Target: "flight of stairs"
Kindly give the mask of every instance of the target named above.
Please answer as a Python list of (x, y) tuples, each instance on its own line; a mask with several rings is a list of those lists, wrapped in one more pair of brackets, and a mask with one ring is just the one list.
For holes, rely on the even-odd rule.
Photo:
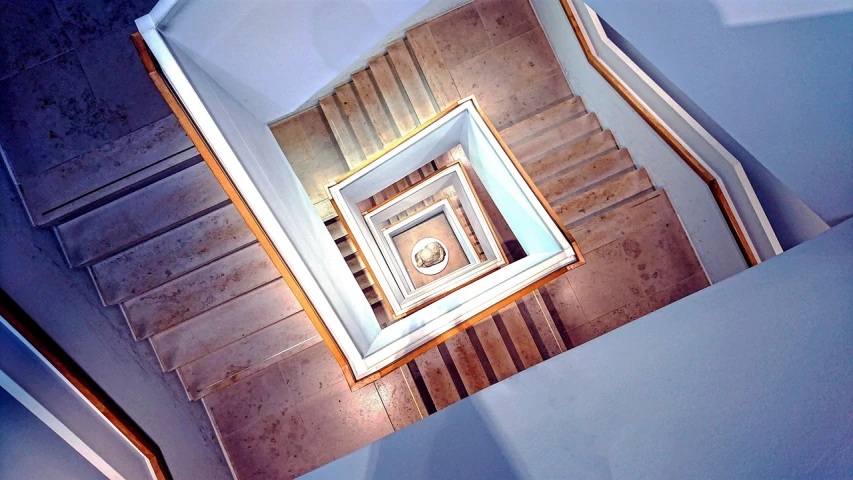
[[(521, 371), (707, 285), (697, 260), (664, 191), (656, 190), (645, 169), (637, 169), (630, 155), (571, 91), (531, 12), (502, 19), (491, 27), (507, 26), (518, 35), (494, 48), (497, 60), (518, 62), (520, 75), (511, 89), (489, 72), (490, 64), (447, 63), (447, 38), (437, 39), (433, 32), (455, 32), (451, 16), (467, 21), (476, 5), (470, 4), (410, 30), (364, 69), (314, 106), (271, 127), (288, 160), (300, 159), (313, 165), (338, 165), (311, 181), (320, 186), (406, 134), (464, 96), (476, 93), (487, 115), (586, 255), (588, 263), (514, 302), (381, 379), (372, 387), (394, 429), (399, 429)], [(20, 188), (35, 224), (54, 228), (71, 267), (88, 269), (105, 305), (119, 305), (136, 340), (149, 340), (165, 372), (177, 372), (190, 400), (203, 399), (236, 474), (260, 471), (236, 440), (248, 417), (246, 404), (266, 413), (265, 398), (250, 398), (260, 382), (287, 382), (292, 393), (310, 384), (315, 397), (364, 399), (369, 393), (337, 391), (342, 377), (309, 319), (172, 115), (26, 181)], [(344, 229), (319, 189), (308, 193), (382, 324), (387, 322), (379, 296)], [(655, 264), (635, 271), (623, 246), (603, 252), (631, 235), (652, 228), (672, 230), (679, 242), (651, 246)], [(596, 290), (584, 272), (600, 272), (592, 277), (617, 279), (607, 288), (617, 300), (602, 299), (600, 311), (584, 309), (572, 291)], [(373, 197), (378, 203), (455, 158), (450, 153)], [(530, 8), (525, 1), (481, 2), (480, 16), (495, 8)], [(319, 465), (301, 465), (287, 470), (286, 477)], [(512, 237), (505, 224), (494, 225), (503, 239)], [(360, 446), (356, 442), (333, 452), (336, 457)], [(651, 285), (636, 293), (635, 276)], [(365, 423), (349, 432), (370, 430)]]
[(310, 320), (174, 117), (170, 116), (23, 182), (20, 188), (31, 216), (36, 224), (53, 228), (71, 268), (87, 268), (105, 306), (119, 306), (136, 341), (149, 340), (165, 372), (177, 371), (190, 400), (201, 398), (321, 341)]
[[(483, 109), (519, 161), (586, 253), (669, 217), (678, 220), (664, 191), (656, 190), (646, 170), (637, 168), (628, 150), (620, 149), (612, 132), (603, 130), (595, 114), (587, 112), (582, 99), (572, 94), (561, 72), (548, 71), (532, 88), (513, 96), (514, 103), (492, 100), (488, 79), (482, 80), (485, 98)], [(334, 94), (321, 99), (318, 105), (271, 126), (274, 132), (288, 130), (289, 134), (276, 136), (287, 158), (293, 158), (310, 145), (333, 139), (348, 168), (353, 168), (469, 93), (456, 85), (429, 27), (440, 18), (406, 31), (406, 38), (390, 43), (386, 53), (370, 60), (368, 68), (354, 74), (351, 81), (337, 87)], [(506, 377), (649, 312), (649, 305), (617, 312), (619, 319), (606, 325), (582, 326), (577, 301), (567, 296), (568, 282), (563, 276), (409, 363), (405, 375), (414, 385), (417, 407), (431, 414)], [(354, 247), (323, 199), (317, 203), (349, 263)], [(412, 183), (404, 179), (377, 195), (376, 202), (393, 195)], [(373, 291), (362, 270), (353, 269), (366, 291)], [(319, 116), (327, 128), (307, 127), (309, 118), (313, 126)], [(317, 151), (318, 164), (327, 163)], [(434, 167), (443, 166), (440, 158)]]

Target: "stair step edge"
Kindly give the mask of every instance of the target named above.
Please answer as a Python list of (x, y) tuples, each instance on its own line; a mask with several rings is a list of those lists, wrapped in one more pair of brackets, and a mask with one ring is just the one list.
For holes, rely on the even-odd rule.
[(56, 216), (68, 213), (68, 205), (81, 199), (113, 185), (94, 197), (102, 196), (121, 187), (127, 177), (141, 178), (138, 172), (164, 169), (169, 166), (157, 165), (194, 147), (174, 115), (169, 115), (36, 175), (19, 179), (28, 209), (36, 225), (43, 226), (56, 223)]
[[(98, 292), (102, 302), (106, 306), (116, 305), (129, 300), (134, 297), (143, 295), (173, 280), (207, 266), (232, 254), (249, 246), (257, 241), (253, 234), (251, 238), (245, 239), (241, 242), (235, 243), (228, 250), (224, 250), (185, 270), (176, 271), (171, 277), (164, 279), (158, 283), (152, 283), (144, 288), (138, 290), (132, 294), (127, 293), (120, 296), (111, 295), (109, 299), (103, 292), (104, 287), (97, 274), (96, 267), (101, 263), (134, 248), (137, 248), (144, 244), (145, 242), (117, 253), (100, 261), (86, 267)], [(163, 235), (166, 235), (178, 228), (184, 227), (193, 222), (191, 221), (155, 236), (146, 241), (154, 240)], [(229, 204), (227, 204), (221, 208), (227, 208)]]
[(566, 169), (549, 176), (543, 179), (534, 181), (537, 186), (549, 202), (554, 204), (561, 203), (598, 187), (620, 176), (638, 169), (632, 160), (630, 165), (626, 165), (622, 168), (604, 177), (599, 178), (589, 183), (571, 191), (564, 191), (557, 197), (547, 194), (547, 185), (560, 179), (566, 176), (578, 175), (584, 167), (588, 167), (597, 161), (604, 159), (612, 155), (629, 155), (626, 148), (609, 152), (605, 154), (596, 156), (580, 164), (572, 165)]
[[(296, 354), (322, 341), (320, 335), (316, 332), (291, 345), (285, 346), (282, 350), (266, 355), (256, 361), (252, 360), (248, 366), (232, 369), (226, 367), (226, 371), (221, 374), (210, 375), (214, 380), (206, 380), (197, 385), (192, 384), (192, 366), (203, 367), (202, 362), (213, 362), (217, 360), (214, 356), (226, 357), (229, 353), (238, 352), (242, 346), (253, 351), (257, 351), (252, 344), (267, 335), (273, 335), (276, 329), (283, 328), (289, 320), (301, 315), (306, 316), (303, 312), (299, 312), (262, 329), (229, 346), (207, 355), (175, 370), (180, 378), (190, 400), (197, 400), (236, 383), (245, 378), (284, 359)], [(275, 346), (270, 350), (276, 350)]]
[[(147, 338), (157, 356), (161, 369), (165, 372), (173, 371), (187, 364), (223, 349), (289, 317), (302, 311), (302, 307), (291, 293), (285, 296), (282, 306), (273, 308), (269, 313), (277, 313), (277, 315), (266, 315), (264, 310), (253, 312), (256, 317), (260, 315), (274, 319), (267, 323), (261, 324), (252, 330), (244, 332), (236, 331), (240, 336), (232, 336), (218, 346), (205, 353), (198, 352), (194, 355), (183, 354), (181, 360), (175, 360), (174, 351), (166, 348), (168, 344), (167, 336), (187, 327), (192, 328), (219, 322), (212, 315), (231, 317), (252, 302), (253, 306), (266, 299), (268, 304), (280, 304), (282, 299), (277, 296), (277, 289), (283, 289), (290, 290), (286, 283), (281, 277), (242, 294), (180, 323), (155, 334)], [(178, 332), (178, 340), (185, 340), (188, 334), (185, 329), (183, 336)], [(223, 338), (222, 331), (215, 338)], [(197, 334), (193, 334), (192, 339), (198, 340)], [(283, 311), (275, 312), (279, 308), (284, 308)]]
[[(621, 177), (634, 174), (638, 175), (641, 188), (637, 189), (630, 194), (614, 203), (597, 208), (587, 211), (583, 216), (569, 222), (564, 222), (565, 227), (570, 230), (587, 221), (594, 216), (602, 215), (636, 199), (641, 196), (655, 190), (654, 185), (645, 169), (636, 169), (612, 178), (607, 182), (597, 185), (600, 187)], [(560, 203), (562, 204), (578, 197), (572, 197)], [(641, 185), (644, 183), (648, 183), (648, 185)], [(594, 190), (592, 189), (586, 192)]]
[[(203, 161), (195, 147), (177, 153), (158, 162), (87, 193), (61, 205), (41, 213), (32, 212), (34, 225), (41, 227), (49, 227), (56, 226), (74, 219), (86, 214), (125, 196), (129, 195), (161, 180)], [(27, 198), (24, 190), (25, 203)]]
[[(601, 132), (603, 130), (594, 130), (585, 132), (579, 136), (568, 139), (562, 143), (548, 150), (527, 158), (517, 158), (522, 165), (529, 165), (561, 150), (576, 144), (583, 140)], [(579, 117), (565, 123), (568, 123), (583, 117)], [(555, 129), (566, 124), (561, 124), (554, 127)], [(532, 138), (523, 143), (529, 142)], [(513, 150), (511, 146), (509, 150)]]
[[(572, 96), (565, 100), (543, 110), (537, 113), (532, 113), (523, 119), (505, 128), (499, 132), (510, 147), (515, 144), (522, 143), (534, 137), (582, 116), (588, 113), (581, 98), (576, 96)], [(550, 122), (546, 122), (523, 137), (512, 139), (508, 139), (505, 137), (512, 137), (515, 132), (526, 129), (527, 125), (539, 119), (541, 121), (548, 113), (557, 112), (565, 108), (570, 108), (576, 111), (570, 115), (564, 116), (556, 121)]]

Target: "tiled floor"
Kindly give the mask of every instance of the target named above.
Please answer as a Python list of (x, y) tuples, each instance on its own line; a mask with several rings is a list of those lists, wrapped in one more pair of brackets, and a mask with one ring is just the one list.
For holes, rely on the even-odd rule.
[(2, 2), (3, 15), (0, 20), (0, 111), (13, 113), (0, 116), (0, 139), (18, 178), (32, 176), (76, 156), (94, 149), (135, 129), (167, 116), (168, 108), (148, 78), (128, 37), (135, 29), (133, 20), (150, 10), (155, 0), (126, 0), (106, 2), (102, 0), (40, 0), (29, 2)]
[[(308, 471), (393, 432), (392, 417), (398, 426), (410, 423), (419, 417), (409, 406), (392, 403), (385, 407), (376, 383), (351, 393), (337, 364), (324, 344), (318, 344), (233, 386), (207, 396), (204, 400), (239, 478), (288, 478)], [(383, 390), (396, 388), (391, 382), (382, 382)]]

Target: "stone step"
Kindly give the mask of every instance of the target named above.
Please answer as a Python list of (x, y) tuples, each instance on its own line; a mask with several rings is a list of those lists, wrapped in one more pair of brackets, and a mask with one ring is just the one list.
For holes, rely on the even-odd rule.
[(171, 371), (214, 352), (246, 337), (301, 310), (301, 306), (283, 279), (279, 279), (239, 296), (175, 326), (153, 335), (149, 339), (164, 371)]
[(341, 221), (337, 217), (332, 221), (326, 223), (327, 229), (335, 242), (339, 241), (348, 235), (346, 229)]
[(544, 131), (571, 120), (579, 116), (587, 113), (583, 102), (580, 97), (574, 97), (568, 100), (532, 116), (501, 131), (500, 134), (502, 138), (510, 147)]
[(430, 90), (440, 111), (460, 99), (460, 95), (451, 74), (444, 61), (428, 25), (423, 24), (407, 31), (408, 42), (423, 73)]
[(374, 285), (370, 277), (364, 269), (363, 271), (358, 273), (355, 277), (361, 289), (365, 290), (372, 287)]
[(199, 217), (227, 203), (228, 197), (205, 163), (199, 163), (60, 225), (56, 229), (57, 236), (72, 267), (86, 266), (139, 244), (155, 236)]
[(586, 219), (635, 196), (654, 188), (646, 169), (634, 170), (614, 178), (589, 190), (561, 201), (553, 206), (554, 210), (565, 225), (570, 228)]
[(415, 115), (412, 107), (397, 81), (391, 67), (390, 58), (387, 54), (375, 58), (369, 61), (370, 72), (375, 80), (379, 91), (387, 107), (394, 124), (400, 136), (407, 134), (420, 123)]
[(337, 87), (335, 91), (337, 102), (340, 108), (360, 147), (364, 157), (367, 158), (381, 149), (381, 145), (371, 123), (368, 119), (357, 98), (353, 84), (350, 82)]
[(94, 150), (74, 158), (35, 176), (22, 178), (20, 188), (34, 224), (38, 226), (51, 226), (92, 210), (112, 200), (151, 183), (178, 169), (201, 161), (197, 151), (178, 123), (175, 117), (170, 115)]
[(377, 380), (375, 384), (380, 397), (389, 415), (391, 423), (395, 430), (399, 430), (423, 418), (427, 415), (426, 407), (420, 394), (416, 388), (410, 371), (406, 365)]
[(388, 57), (395, 71), (419, 122), (423, 123), (429, 120), (438, 112), (432, 101), (428, 86), (424, 84), (415, 61), (411, 55), (405, 40), (399, 40), (387, 45)]
[(494, 317), (491, 317), (475, 325), (469, 330), (473, 330), (472, 342), (476, 341), (475, 347), (482, 351), (487, 363), (491, 368), (492, 379), (489, 379), (494, 383), (503, 380), (513, 375), (519, 371), (501, 334)]
[(377, 136), (383, 147), (388, 145), (398, 138), (399, 133), (394, 127), (392, 122), (387, 114), (381, 97), (374, 84), (369, 70), (363, 70), (353, 74), (353, 84), (360, 100), (375, 131)]
[(319, 103), (322, 112), (332, 131), (338, 146), (344, 158), (350, 169), (354, 168), (365, 159), (360, 147), (349, 126), (336, 100), (335, 94), (320, 99)]
[(122, 309), (136, 339), (141, 340), (178, 324), (269, 282), (279, 277), (279, 273), (261, 246), (256, 243), (249, 246), (175, 279), (146, 293), (122, 303)]
[(234, 384), (280, 361), (323, 341), (305, 312), (301, 311), (290, 316), (194, 361), (180, 367), (176, 370), (190, 400), (195, 400)]
[(484, 366), (467, 332), (462, 331), (444, 342), (445, 347), (454, 366), (455, 370), (458, 374), (467, 395), (473, 394), (491, 385), (491, 382), (486, 372), (486, 368), (491, 368), (488, 365)]
[(567, 350), (558, 333), (557, 326), (541, 294), (541, 290), (537, 290), (516, 301), (516, 305), (533, 338), (541, 357), (546, 360)]
[(584, 115), (580, 117), (558, 125), (550, 129), (535, 135), (533, 137), (513, 145), (511, 149), (516, 158), (523, 164), (540, 159), (549, 154), (590, 134), (600, 131), (601, 127), (596, 115), (594, 113)]
[(167, 282), (250, 244), (255, 241), (255, 237), (245, 223), (234, 205), (229, 204), (95, 264), (90, 267), (93, 279), (105, 304), (112, 305), (142, 294)]
[(425, 383), (432, 401), (436, 409), (440, 410), (449, 406), (468, 395), (461, 395), (457, 387), (454, 383), (454, 378), (448, 368), (439, 350), (442, 346), (437, 347), (433, 347), (415, 358), (414, 362), (417, 366), (417, 370)]
[(430, 403), (438, 410), (446, 407), (497, 382), (566, 350), (556, 333), (556, 327), (538, 293), (534, 292), (505, 307), (495, 314), (463, 332), (457, 334), (415, 360), (412, 374), (420, 381)]
[(502, 338), (507, 345), (514, 363), (518, 371), (528, 368), (539, 363), (544, 359), (533, 336), (535, 334), (528, 326), (517, 305), (514, 302), (493, 315)]
[(536, 185), (549, 203), (557, 203), (561, 199), (593, 186), (629, 169), (635, 168), (633, 160), (627, 149), (621, 149), (613, 152), (577, 167), (560, 173)]
[(544, 156), (537, 160), (524, 165), (524, 169), (536, 183), (550, 176), (579, 164), (589, 159), (617, 150), (618, 146), (610, 130), (588, 136), (576, 142), (568, 144), (559, 149)]
[(572, 232), (582, 251), (589, 252), (631, 233), (653, 224), (665, 218), (669, 215), (674, 215), (674, 211), (664, 189), (650, 191), (640, 196), (635, 199), (605, 213), (589, 217), (582, 223), (573, 228)]
[(574, 97), (562, 72), (558, 72), (533, 84), (505, 99), (486, 105), (484, 109), (490, 120), (500, 132), (512, 126), (565, 101)]

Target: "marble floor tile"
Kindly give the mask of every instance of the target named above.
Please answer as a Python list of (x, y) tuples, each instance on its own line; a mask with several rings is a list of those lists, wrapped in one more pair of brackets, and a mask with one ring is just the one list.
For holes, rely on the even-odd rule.
[(352, 392), (346, 382), (340, 382), (296, 405), (302, 418), (315, 455), (321, 462), (326, 463), (349, 453), (393, 432), (393, 427), (375, 386), (371, 384)]
[(251, 425), (223, 437), (221, 441), (239, 480), (284, 480), (294, 478), (318, 467), (324, 463), (319, 460), (312, 447), (312, 443), (299, 412), (296, 408), (284, 408), (263, 417)]
[(343, 161), (343, 159), (330, 126), (318, 106), (304, 111), (297, 116), (301, 124), (310, 146), (317, 156), (321, 150), (333, 149), (336, 150)]
[(483, 108), (487, 108), (490, 104), (510, 96), (514, 93), (513, 83), (515, 75), (507, 71), (507, 66), (496, 53), (496, 49), (492, 49), (460, 64), (450, 68), (453, 79), (456, 84), (461, 97), (476, 95)]
[(566, 275), (586, 317), (593, 319), (627, 304), (639, 300), (644, 296), (637, 276), (628, 256), (619, 242), (613, 242), (585, 254), (586, 264), (569, 271)]
[(223, 348), (178, 368), (179, 375), (193, 399), (201, 398), (208, 393), (234, 384), (281, 359), (288, 357), (322, 342), (312, 324), (303, 311), (269, 326)]
[(209, 395), (203, 399), (204, 403), (208, 410), (220, 435), (224, 436), (248, 426), (268, 415), (281, 411), (294, 404), (294, 397), (287, 386), (277, 366), (273, 365), (238, 383)]
[(643, 294), (649, 296), (697, 273), (702, 272), (702, 267), (680, 222), (674, 214), (670, 214), (667, 218), (624, 237), (617, 241), (622, 247), (628, 257), (631, 267), (634, 271)]
[(553, 320), (558, 333), (565, 344), (569, 347), (570, 339), (568, 332), (577, 327), (584, 324), (589, 320), (585, 314), (573, 290), (567, 275), (563, 275), (545, 285), (540, 291), (542, 302)]
[(644, 298), (616, 309), (570, 331), (569, 335), (574, 345), (578, 346), (611, 331), (647, 314), (652, 311), (648, 299)]
[(493, 45), (497, 46), (538, 26), (537, 20), (528, 0), (478, 0), (473, 2), (491, 39)]
[(522, 116), (518, 114), (522, 107), (516, 94), (494, 101), (483, 107), (484, 112), (490, 121), (495, 127), (499, 131), (509, 127), (516, 123)]
[(76, 46), (99, 37), (113, 30), (119, 29), (151, 11), (157, 0), (54, 0), (57, 11), (64, 24), (68, 36)]
[(64, 53), (71, 48), (71, 42), (65, 33), (62, 22), (57, 14), (53, 4), (50, 0), (33, 0), (25, 1), (3, 0), (0, 4), (0, 61), (0, 79), (3, 79)]
[(102, 116), (97, 102), (74, 51), (65, 53), (0, 82), (0, 141), (16, 174), (23, 177), (35, 175), (72, 158), (98, 147), (111, 140), (109, 130)]
[(554, 75), (560, 72), (560, 66), (541, 27), (530, 31), (512, 40), (495, 47), (494, 51), (505, 67), (504, 75), (510, 78), (513, 92), (529, 88), (543, 79)]
[(117, 138), (168, 116), (171, 112), (164, 100), (148, 76), (130, 39), (130, 35), (137, 30), (135, 24), (131, 23), (83, 45), (76, 50), (78, 58), (110, 130), (111, 137)]
[(693, 294), (710, 285), (705, 272), (699, 272), (690, 277), (662, 290), (658, 291), (649, 297), (651, 308), (654, 310), (661, 308)]
[(474, 5), (469, 4), (439, 17), (428, 23), (430, 31), (433, 35), (442, 57), (448, 67), (452, 67), (472, 58), (490, 49), (492, 45), (487, 32)]
[(346, 383), (341, 368), (332, 355), (325, 343), (319, 343), (279, 363), (279, 367), (287, 384), (297, 399), (301, 401), (332, 385), (342, 382)]
[(314, 152), (306, 134), (300, 121), (300, 116), (297, 115), (270, 127), (272, 133), (287, 159), (292, 164), (296, 164), (314, 157)]
[(407, 378), (407, 367), (403, 366), (376, 381), (376, 387), (394, 429), (399, 430), (423, 418), (427, 413), (419, 395), (414, 393), (416, 388), (411, 378)]
[(561, 71), (549, 77), (535, 83), (530, 87), (517, 92), (516, 96), (520, 105), (519, 118), (523, 118), (540, 112), (554, 105), (571, 97), (572, 93), (564, 74)]

